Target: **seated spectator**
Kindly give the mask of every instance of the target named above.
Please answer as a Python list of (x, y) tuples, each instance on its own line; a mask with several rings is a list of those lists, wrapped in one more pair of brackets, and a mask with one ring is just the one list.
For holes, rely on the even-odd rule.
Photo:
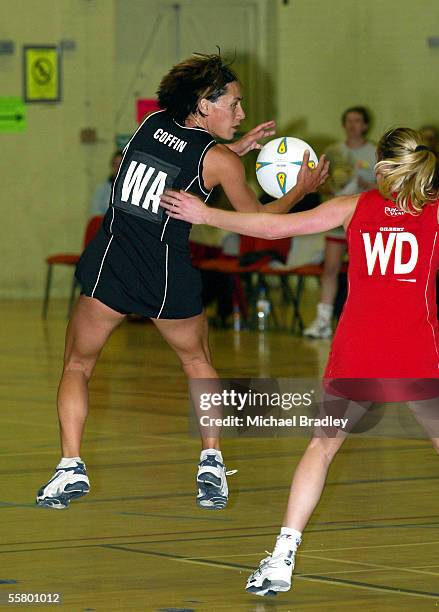
[(89, 210), (89, 216), (91, 217), (99, 215), (104, 215), (107, 211), (111, 197), (112, 187), (122, 159), (122, 151), (116, 149), (111, 159), (111, 175), (102, 183), (95, 190)]

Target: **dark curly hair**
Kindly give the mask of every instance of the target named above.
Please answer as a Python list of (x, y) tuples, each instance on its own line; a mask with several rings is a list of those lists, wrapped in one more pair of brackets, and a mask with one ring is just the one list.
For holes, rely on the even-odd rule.
[(182, 123), (192, 113), (198, 112), (202, 114), (198, 107), (198, 102), (202, 97), (214, 102), (226, 92), (227, 83), (238, 81), (237, 75), (224, 60), (220, 54), (194, 54), (193, 56), (175, 65), (161, 81), (157, 94), (160, 107), (166, 110), (177, 122)]

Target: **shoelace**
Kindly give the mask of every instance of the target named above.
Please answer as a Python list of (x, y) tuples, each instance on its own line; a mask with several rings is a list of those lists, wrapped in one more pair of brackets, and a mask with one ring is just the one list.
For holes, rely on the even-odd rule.
[[(225, 474), (226, 476), (230, 476), (235, 474), (239, 471), (237, 469), (234, 469), (230, 470), (225, 470)], [(225, 466), (226, 465), (222, 464), (225, 469)], [(201, 461), (199, 465), (201, 465), (202, 462)], [(208, 457), (210, 457), (209, 455)], [(204, 459), (203, 461), (205, 461)]]
[(259, 566), (255, 571), (254, 574), (260, 574), (264, 568), (271, 560), (275, 551), (270, 552), (266, 550), (265, 551), (265, 552), (268, 556), (261, 560)]
[(265, 552), (268, 556), (260, 561), (258, 568), (255, 571), (253, 575), (260, 574), (261, 574), (264, 567), (270, 560), (272, 557), (272, 553), (268, 552), (270, 551), (265, 551)]

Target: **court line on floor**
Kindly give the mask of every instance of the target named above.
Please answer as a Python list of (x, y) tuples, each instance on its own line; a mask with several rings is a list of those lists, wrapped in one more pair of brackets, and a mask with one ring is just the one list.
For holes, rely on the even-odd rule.
[[(210, 542), (216, 540), (229, 540), (245, 538), (254, 538), (262, 536), (272, 537), (278, 533), (278, 531), (274, 531), (269, 533), (249, 534), (241, 534), (216, 536), (191, 538), (185, 538), (177, 539), (173, 538), (165, 540), (161, 539), (155, 540), (139, 540), (127, 542), (131, 545), (140, 545), (151, 544), (156, 545), (173, 543), (171, 544), (175, 545), (179, 543), (198, 542)], [(59, 545), (48, 547), (37, 547), (25, 549), (18, 549), (0, 550), (0, 554), (23, 552), (28, 552), (46, 550), (71, 549), (86, 547), (101, 546), (106, 546), (107, 544), (92, 543), (94, 544), (80, 544), (60, 546)], [(424, 546), (439, 543), (427, 541), (419, 543), (407, 543), (399, 545), (381, 545), (373, 548), (399, 546), (404, 546), (408, 547), (413, 546), (420, 545)], [(370, 547), (349, 547), (348, 550), (358, 550)], [(7, 544), (10, 546), (21, 546), (25, 543), (17, 543)], [(345, 531), (344, 529), (333, 529), (334, 532), (340, 532)], [(333, 549), (337, 551), (346, 549), (347, 548)], [(109, 539), (119, 536), (108, 536)], [(81, 542), (87, 539), (77, 539)], [(307, 532), (312, 534), (312, 529)], [(315, 530), (319, 532), (324, 530)], [(104, 538), (95, 538), (98, 540)], [(137, 537), (135, 536), (127, 536), (130, 537)]]
[[(293, 458), (302, 456), (304, 450), (271, 454), (248, 454), (244, 457), (231, 455), (228, 456), (228, 463), (235, 461), (246, 462), (244, 461), (263, 460), (277, 458)], [(360, 453), (367, 452), (387, 451), (391, 452), (413, 450), (417, 451), (427, 449), (430, 451), (430, 445), (419, 444), (401, 447), (382, 447), (378, 449), (375, 447), (359, 448), (353, 449), (346, 448), (341, 450), (339, 455)], [(164, 435), (156, 434), (134, 434), (144, 439), (150, 438), (164, 441), (162, 446), (154, 446), (154, 448), (158, 448), (176, 444), (193, 444), (198, 443), (198, 439), (195, 437), (184, 438), (180, 437), (170, 437), (175, 434)], [(54, 451), (48, 450), (36, 450), (0, 453), (0, 457), (29, 456), (50, 454)], [(105, 452), (122, 449), (145, 449), (145, 444), (140, 444), (135, 446), (95, 447), (93, 452)], [(98, 430), (87, 430), (89, 434), (97, 436), (103, 435), (114, 437), (114, 431)], [(165, 461), (156, 461), (155, 466), (176, 463), (172, 460)], [(180, 460), (179, 463), (192, 463), (195, 459), (190, 458)], [(54, 429), (58, 429), (58, 424), (47, 424), (47, 428)], [(22, 426), (21, 422), (8, 421), (14, 424)], [(281, 488), (290, 488), (289, 484)], [(87, 447), (87, 439), (84, 444), (85, 448)], [(420, 440), (420, 442), (425, 442), (425, 440)]]
[[(228, 463), (236, 461), (244, 462), (247, 461), (271, 459), (275, 458), (294, 457), (300, 457), (304, 453), (302, 451), (272, 454), (270, 456), (257, 454), (247, 455), (244, 457), (228, 455)], [(172, 446), (176, 443), (193, 443), (198, 445), (198, 439), (194, 438), (174, 438), (152, 434), (145, 434), (144, 437), (157, 438), (164, 441), (163, 447)], [(134, 446), (131, 445), (124, 447), (119, 446), (115, 447), (93, 447), (94, 452), (99, 452), (118, 449), (145, 449), (145, 445), (141, 444)], [(51, 451), (37, 450), (31, 450), (29, 451), (0, 453), (0, 457), (7, 456), (12, 456), (33, 455), (38, 453), (45, 454)], [(174, 459), (168, 460), (157, 460), (149, 462), (147, 464), (159, 466), (176, 464)], [(111, 437), (115, 437), (114, 432), (99, 431), (94, 431), (90, 430), (89, 433), (96, 436), (105, 435)], [(389, 448), (388, 451), (401, 450), (418, 450), (423, 447), (417, 446), (409, 447), (400, 447), (399, 449)], [(179, 459), (179, 464), (193, 464), (194, 458), (190, 457), (186, 459)], [(355, 452), (362, 452), (372, 450), (376, 451), (376, 449), (356, 449)], [(90, 440), (86, 440), (84, 444), (86, 447)], [(127, 463), (118, 465), (129, 465), (128, 461)], [(341, 453), (350, 451), (342, 450)], [(54, 447), (58, 451), (58, 446)], [(110, 463), (110, 468), (114, 465)]]
[(319, 555), (310, 554), (307, 552), (303, 552), (305, 553), (301, 553), (301, 557), (306, 558), (315, 559), (339, 563), (345, 563), (353, 565), (360, 565), (362, 566), (380, 569), (413, 573), (418, 574), (422, 574), (434, 576), (438, 576), (439, 572), (434, 572), (424, 571), (416, 569), (396, 566), (392, 566), (385, 564), (381, 564), (366, 562), (359, 561), (328, 557)]
[[(139, 406), (128, 405), (117, 407), (102, 403), (94, 405), (93, 411), (105, 410), (108, 413), (119, 414), (117, 415), (132, 414), (143, 415), (146, 417), (152, 417), (157, 416), (157, 412), (155, 408), (150, 408), (145, 405)], [(10, 392), (8, 396), (4, 396), (0, 394), (0, 403), (4, 402), (10, 404), (28, 405), (31, 401), (32, 404), (45, 406), (54, 402), (52, 398), (40, 396), (38, 398), (26, 396), (20, 397), (15, 394), (11, 399)], [(146, 396), (141, 393), (133, 393), (129, 390), (116, 391), (112, 390), (112, 396), (117, 399), (119, 395), (125, 401), (136, 402), (140, 397), (143, 402), (156, 405), (158, 402), (165, 401), (160, 395)], [(177, 419), (186, 419), (187, 415), (184, 411), (187, 406), (187, 399), (179, 399), (182, 403), (181, 411), (161, 413), (160, 417), (172, 419), (173, 423)], [(9, 391), (11, 386), (9, 383)], [(175, 402), (171, 397), (171, 401)]]
[[(391, 566), (379, 564), (336, 558), (332, 558), (309, 554), (310, 550), (306, 552), (300, 551), (300, 557), (306, 558), (326, 560), (333, 562), (345, 563), (348, 564), (369, 566), (376, 569), (376, 571), (382, 569), (408, 571), (412, 573), (423, 573), (434, 576), (438, 575), (438, 572), (429, 572), (419, 571), (425, 568), (439, 568), (439, 565), (414, 566), (411, 568), (403, 568), (396, 566)], [(228, 558), (256, 557), (260, 557), (262, 553), (262, 550), (257, 552), (247, 553), (226, 554)], [(224, 558), (224, 554), (220, 555), (197, 556), (193, 558), (199, 560), (222, 559)], [(340, 570), (333, 573), (356, 572), (360, 572), (365, 570)], [(380, 545), (376, 547), (385, 548), (393, 545)], [(355, 550), (360, 549), (363, 547), (353, 547), (350, 549)], [(336, 551), (340, 549), (323, 549), (323, 551), (328, 550)], [(430, 544), (430, 542), (423, 542), (422, 545)], [(432, 546), (439, 542), (431, 542)], [(411, 542), (404, 545), (407, 546), (411, 546)], [(188, 559), (192, 559), (192, 557), (185, 557)], [(414, 543), (414, 545), (418, 545), (420, 543)], [(318, 551), (321, 552), (322, 548)]]
[[(175, 441), (179, 441), (187, 443), (193, 443), (198, 441), (197, 436), (187, 437), (180, 437), (185, 431), (169, 432), (166, 434), (153, 434), (136, 431), (134, 432), (129, 432), (130, 436), (145, 438), (156, 438), (167, 442), (171, 445)], [(39, 426), (40, 427), (59, 430), (59, 426), (57, 422), (51, 423), (44, 423), (37, 421), (28, 423), (29, 427)], [(106, 429), (95, 430), (87, 428), (87, 433), (93, 435), (99, 435), (114, 436), (115, 434), (114, 430), (104, 430)], [(4, 430), (4, 425), (7, 424), (18, 425), (22, 430), (23, 426), (23, 422), (2, 418), (2, 427)], [(175, 438), (176, 433), (179, 437)], [(85, 439), (85, 444), (88, 442)]]
[[(439, 544), (439, 541), (432, 541), (428, 541), (418, 542), (386, 544), (368, 545), (364, 545), (348, 547), (341, 547), (325, 548), (325, 552), (329, 552), (351, 550), (364, 550), (368, 549), (391, 548), (401, 548), (409, 546), (411, 547), (418, 546), (424, 546), (435, 545)], [(313, 552), (321, 552), (321, 548), (319, 549), (311, 549), (307, 551), (308, 553)]]
[[(350, 574), (361, 573), (381, 572), (383, 568), (379, 567), (373, 568), (362, 569), (342, 570), (337, 570), (333, 571), (332, 568), (325, 572), (330, 575)], [(254, 568), (256, 567), (261, 555), (259, 554), (252, 553), (252, 555), (247, 554), (241, 555), (231, 555), (227, 554), (227, 558), (237, 557), (241, 557), (256, 556), (257, 560), (255, 563)], [(194, 559), (201, 560), (217, 558), (223, 559), (224, 555), (216, 557), (185, 557), (189, 560)], [(294, 572), (294, 578), (302, 576), (301, 572)], [(310, 576), (314, 575), (314, 573), (307, 572), (302, 575)], [(397, 567), (393, 569), (398, 570), (402, 568)], [(301, 553), (301, 557), (306, 556)], [(315, 574), (319, 576), (321, 572)], [(345, 563), (349, 564), (350, 560)]]
[(234, 520), (231, 518), (223, 518), (223, 517), (208, 515), (210, 516), (188, 516), (172, 515), (168, 515), (161, 513), (153, 513), (131, 512), (119, 512), (116, 514), (122, 515), (133, 516), (154, 517), (164, 519), (179, 519), (183, 520), (210, 521), (231, 522)]
[[(344, 587), (381, 592), (393, 593), (397, 595), (431, 599), (439, 599), (439, 593), (429, 592), (374, 584), (340, 579), (314, 574), (296, 574), (296, 579), (314, 582), (322, 582)], [(183, 562), (199, 565), (206, 565), (212, 567), (220, 567), (224, 569), (241, 570), (254, 570), (253, 566), (221, 562), (207, 561), (197, 558), (188, 558), (167, 553), (158, 553), (151, 551), (139, 550), (121, 546), (108, 544), (101, 547), (125, 552), (164, 557), (174, 561)]]
[[(139, 533), (129, 534), (125, 533), (120, 535), (98, 535), (91, 537), (63, 538), (25, 541), (17, 542), (0, 542), (0, 547), (7, 546), (33, 544), (45, 544), (50, 543), (95, 541), (116, 539), (144, 538), (161, 537), (163, 533)], [(249, 537), (257, 537), (271, 535), (277, 535), (279, 526), (275, 525), (261, 525), (230, 527), (229, 526), (210, 528), (208, 533), (219, 533), (218, 538)], [(176, 531), (167, 531), (166, 536), (184, 536), (180, 539), (164, 540), (143, 540), (135, 543), (152, 543), (185, 542), (188, 535), (199, 534), (203, 531), (199, 529), (192, 530), (184, 529)], [(360, 520), (321, 521), (313, 523), (307, 530), (308, 535), (319, 531), (316, 527), (328, 525), (341, 526), (348, 526), (357, 522), (364, 523)], [(428, 519), (437, 515), (420, 515), (416, 516), (377, 518), (375, 521)], [(363, 548), (412, 545), (411, 543), (397, 544), (374, 545), (355, 547), (351, 549)], [(413, 543), (413, 545), (439, 544), (439, 540)], [(42, 508), (37, 508), (35, 503), (30, 503), (25, 505), (38, 512), (42, 512)], [(326, 551), (348, 550), (352, 547), (342, 547), (340, 548), (325, 548)], [(254, 531), (258, 533), (244, 533), (232, 534), (232, 532), (242, 532), (245, 531)], [(317, 549), (311, 549), (307, 552), (322, 552), (322, 548)], [(205, 520), (210, 520), (210, 513), (204, 512)], [(16, 505), (0, 501), (0, 504), (15, 506)], [(261, 531), (267, 529), (274, 530), (268, 533)], [(337, 532), (337, 528), (331, 531)], [(158, 514), (162, 517), (167, 515)], [(204, 537), (198, 539), (209, 539)], [(130, 544), (134, 542), (124, 542)]]
[[(235, 534), (231, 535), (227, 534), (215, 536), (199, 537), (190, 538), (184, 537), (180, 539), (172, 539), (152, 541), (147, 541), (131, 542), (134, 544), (145, 544), (152, 543), (163, 544), (170, 543), (203, 541), (224, 540), (229, 539), (227, 540), (246, 538), (256, 538), (262, 536), (273, 536), (279, 534), (278, 528), (276, 531), (252, 534)], [(382, 528), (386, 528), (390, 526), (362, 526), (358, 527), (344, 527), (329, 529), (308, 529), (306, 534), (317, 533), (329, 533), (333, 532), (337, 533), (355, 530), (364, 530)], [(395, 525), (389, 527), (400, 528), (404, 528), (406, 525)], [(424, 545), (431, 543), (425, 541)], [(438, 523), (435, 527), (439, 527)], [(412, 525), (415, 527), (418, 525)]]
[[(143, 444), (123, 446), (120, 445), (108, 447), (109, 446), (93, 446), (93, 453), (98, 453), (119, 450), (133, 450), (142, 449), (146, 451), (159, 448), (165, 448), (179, 444), (187, 444), (187, 441), (182, 440), (172, 439), (166, 443), (162, 442), (158, 442), (153, 444), (148, 443), (148, 445)], [(57, 444), (53, 449), (40, 449), (18, 452), (12, 452), (0, 453), (0, 458), (4, 457), (27, 456), (43, 455), (54, 454), (59, 455), (59, 448)], [(89, 442), (85, 440), (84, 445), (84, 456), (86, 455)], [(194, 458), (185, 462), (195, 464), (196, 459)], [(98, 469), (105, 469), (107, 465), (100, 465)], [(120, 465), (132, 465), (128, 462)], [(11, 472), (0, 471), (0, 473), (13, 473)], [(176, 463), (176, 460), (168, 463)], [(22, 470), (27, 472), (28, 474), (30, 470)]]

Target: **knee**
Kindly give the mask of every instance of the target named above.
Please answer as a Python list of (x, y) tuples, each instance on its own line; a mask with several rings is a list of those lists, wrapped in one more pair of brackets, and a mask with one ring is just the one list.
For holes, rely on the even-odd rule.
[(203, 370), (206, 366), (210, 366), (211, 364), (209, 356), (204, 351), (194, 354), (180, 355), (180, 359), (182, 368), (186, 375), (190, 377), (197, 377), (197, 373), (199, 370)]
[(82, 374), (86, 378), (87, 382), (90, 380), (94, 367), (94, 363), (87, 359), (75, 356), (71, 356), (65, 360), (64, 369), (64, 373), (73, 372)]
[(328, 465), (330, 464), (335, 456), (341, 445), (341, 442), (339, 438), (332, 438), (316, 437), (311, 440), (308, 448), (318, 453), (322, 460)]

